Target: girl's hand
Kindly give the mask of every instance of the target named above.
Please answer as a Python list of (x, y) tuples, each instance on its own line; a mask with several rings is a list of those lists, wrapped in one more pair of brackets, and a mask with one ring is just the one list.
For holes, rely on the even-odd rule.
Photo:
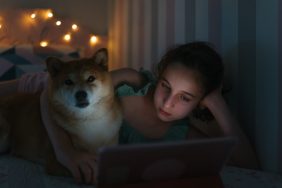
[(68, 147), (70, 148), (64, 148), (63, 150), (55, 151), (56, 157), (59, 162), (70, 171), (74, 178), (77, 183), (95, 184), (95, 175), (96, 157), (92, 154), (87, 152), (79, 151), (72, 147)]
[(220, 87), (212, 91), (207, 95), (204, 98), (201, 102), (200, 105), (209, 109), (213, 107), (215, 105), (220, 102), (223, 102), (224, 100), (222, 94), (222, 87)]

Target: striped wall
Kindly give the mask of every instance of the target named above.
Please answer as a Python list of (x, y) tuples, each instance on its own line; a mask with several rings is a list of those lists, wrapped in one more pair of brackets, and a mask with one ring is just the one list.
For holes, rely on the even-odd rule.
[(177, 0), (109, 0), (109, 37), (110, 65), (112, 69), (123, 67), (143, 68), (152, 70), (166, 50), (174, 45), (197, 40), (204, 40), (212, 42), (217, 50), (222, 54), (226, 68), (226, 84), (233, 89), (228, 96), (228, 102), (255, 147), (263, 169), (269, 171), (282, 173), (282, 99), (280, 95), (282, 91), (282, 78), (279, 73), (282, 69), (282, 56), (281, 52), (282, 46), (282, 1), (275, 0)]
[(279, 171), (281, 174), (282, 170), (282, 129), (282, 89), (281, 85), (282, 81), (282, 52), (281, 54), (282, 48), (282, 7), (282, 2), (280, 1), (279, 0), (278, 9), (278, 32), (278, 41), (277, 39), (278, 45), (278, 99), (278, 117), (279, 115), (278, 124), (278, 143), (279, 141), (278, 148), (278, 155), (280, 160), (279, 161)]
[[(278, 30), (279, 23), (278, 10), (279, 0), (266, 1), (262, 0), (257, 0), (256, 3), (256, 75), (256, 121), (257, 125), (256, 134), (256, 144), (265, 150), (260, 150), (259, 153), (266, 166), (277, 166), (281, 169), (282, 156), (280, 156), (280, 162), (277, 161), (276, 156), (279, 156), (278, 146), (282, 144), (281, 136), (278, 131), (279, 130), (278, 111), (279, 108), (278, 103), (278, 67), (279, 63), (278, 59), (279, 55), (278, 50), (278, 37), (279, 39)], [(279, 21), (282, 25), (282, 20)], [(262, 137), (265, 139), (258, 139)], [(280, 136), (280, 142), (278, 141)]]

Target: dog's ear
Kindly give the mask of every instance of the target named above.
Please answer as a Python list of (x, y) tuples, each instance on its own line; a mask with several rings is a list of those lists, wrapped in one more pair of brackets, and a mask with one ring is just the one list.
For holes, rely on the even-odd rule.
[(108, 70), (108, 52), (106, 48), (102, 48), (100, 49), (94, 54), (92, 58), (94, 59), (95, 63), (99, 64), (98, 65), (102, 67), (106, 70)]
[(63, 62), (59, 59), (55, 57), (48, 57), (46, 60), (47, 69), (49, 73), (52, 76), (50, 77), (55, 77), (60, 71), (62, 67)]

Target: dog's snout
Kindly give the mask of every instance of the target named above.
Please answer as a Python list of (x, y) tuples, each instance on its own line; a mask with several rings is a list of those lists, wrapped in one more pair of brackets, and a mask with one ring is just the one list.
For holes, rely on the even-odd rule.
[(78, 101), (83, 100), (85, 100), (87, 97), (87, 93), (85, 91), (79, 90), (81, 91), (77, 91), (75, 95), (75, 97)]
[(83, 108), (89, 105), (89, 102), (87, 98), (87, 93), (85, 91), (81, 90), (77, 91), (75, 94), (76, 102), (76, 106), (80, 108)]

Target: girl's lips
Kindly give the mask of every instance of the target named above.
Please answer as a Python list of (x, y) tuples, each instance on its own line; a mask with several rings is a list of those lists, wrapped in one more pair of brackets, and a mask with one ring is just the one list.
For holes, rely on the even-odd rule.
[(171, 114), (167, 112), (166, 112), (160, 108), (159, 110), (162, 115), (166, 116), (170, 116)]

